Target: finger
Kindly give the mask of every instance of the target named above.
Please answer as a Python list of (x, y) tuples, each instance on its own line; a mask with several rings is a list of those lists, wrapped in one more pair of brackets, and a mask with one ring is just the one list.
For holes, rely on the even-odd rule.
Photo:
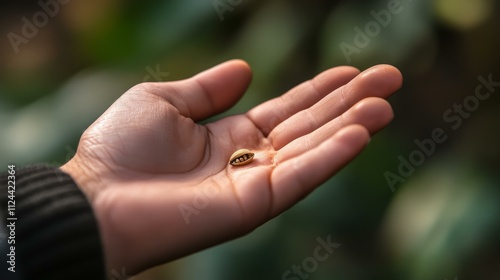
[(402, 77), (400, 72), (395, 67), (387, 65), (377, 65), (363, 72), (352, 80), (346, 85), (339, 88), (309, 108), (301, 111), (282, 122), (268, 135), (274, 148), (279, 149), (295, 139), (311, 132), (317, 129), (333, 119), (339, 116), (355, 104), (364, 98), (373, 97), (387, 98), (400, 88), (402, 83)]
[(362, 126), (355, 125), (344, 128), (332, 137), (325, 141), (320, 145), (301, 155), (288, 160), (278, 165), (274, 170), (271, 176), (272, 192), (272, 196), (273, 200), (272, 205), (271, 216), (275, 216), (287, 209), (310, 193), (318, 186), (337, 172), (357, 155), (366, 145), (370, 138), (368, 131)]
[(250, 83), (252, 74), (249, 65), (245, 62), (241, 60), (231, 60), (200, 73), (189, 79), (174, 82), (156, 83), (151, 84), (154, 93), (160, 96), (176, 107), (181, 115), (191, 118), (196, 121), (199, 121), (224, 111), (228, 109), (236, 103), (244, 93)]
[(304, 109), (309, 107), (337, 88), (345, 84), (359, 74), (359, 70), (355, 68), (347, 66), (343, 66), (330, 69), (323, 72), (311, 80), (305, 82), (292, 89), (288, 92), (281, 96), (268, 101), (256, 107), (247, 113), (247, 115), (263, 133), (267, 136), (270, 131), (277, 125), (291, 116)]
[(299, 155), (319, 145), (346, 126), (357, 124), (366, 128), (371, 135), (374, 134), (390, 123), (393, 118), (393, 112), (391, 106), (386, 100), (380, 98), (370, 97), (362, 100), (342, 115), (324, 125), (318, 129), (308, 134), (296, 139), (279, 150), (278, 154), (275, 158), (275, 162), (278, 164), (291, 158)]

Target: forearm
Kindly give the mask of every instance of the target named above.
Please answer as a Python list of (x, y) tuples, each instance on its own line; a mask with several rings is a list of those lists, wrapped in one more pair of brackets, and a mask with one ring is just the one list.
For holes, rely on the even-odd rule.
[[(85, 195), (78, 187), (72, 178), (58, 168), (44, 165), (36, 165), (17, 169), (15, 175), (9, 178), (7, 173), (1, 175), (2, 186), (7, 186), (9, 181), (15, 177), (15, 209), (14, 216), (18, 219), (12, 222), (5, 219), (9, 215), (7, 203), (8, 197), (7, 187), (5, 187), (0, 195), (0, 208), (3, 215), (2, 222), (15, 223), (15, 243), (7, 246), (2, 246), (2, 250), (10, 250), (13, 245), (15, 249), (15, 272), (20, 279), (104, 279), (105, 275), (102, 248), (97, 224), (92, 208)], [(3, 257), (9, 252), (2, 252)]]

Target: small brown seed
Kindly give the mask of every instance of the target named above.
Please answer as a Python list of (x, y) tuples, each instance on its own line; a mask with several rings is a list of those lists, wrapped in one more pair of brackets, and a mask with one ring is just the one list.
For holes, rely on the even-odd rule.
[(230, 165), (236, 166), (245, 165), (249, 163), (253, 160), (255, 154), (247, 149), (240, 149), (231, 155), (229, 162)]

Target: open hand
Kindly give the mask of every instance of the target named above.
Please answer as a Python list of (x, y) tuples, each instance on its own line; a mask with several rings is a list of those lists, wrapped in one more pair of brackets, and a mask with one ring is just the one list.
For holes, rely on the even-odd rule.
[[(232, 60), (185, 80), (172, 82), (140, 84), (127, 91), (83, 134), (75, 157), (61, 168), (72, 176), (90, 199), (99, 222), (107, 262), (108, 270), (126, 268), (127, 272), (136, 273), (148, 268), (245, 234), (292, 206), (337, 172), (357, 155), (369, 141), (370, 136), (388, 124), (393, 117), (390, 105), (384, 100), (401, 86), (402, 80), (400, 72), (392, 66), (384, 65), (375, 66), (361, 73), (353, 67), (338, 67), (330, 69), (279, 97), (264, 103), (243, 114), (228, 117), (203, 125), (196, 123), (231, 108), (243, 94), (251, 81), (251, 70), (244, 61)], [(228, 164), (230, 154), (243, 147), (255, 153), (254, 161), (247, 165), (235, 167)]]

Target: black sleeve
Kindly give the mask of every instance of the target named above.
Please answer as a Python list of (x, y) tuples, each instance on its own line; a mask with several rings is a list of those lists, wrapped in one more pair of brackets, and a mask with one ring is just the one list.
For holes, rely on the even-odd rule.
[[(0, 220), (0, 251), (0, 279), (49, 279), (53, 280), (84, 279), (105, 279), (104, 259), (97, 222), (90, 203), (71, 177), (55, 167), (44, 165), (36, 165), (17, 169), (13, 178), (7, 173), (1, 173), (0, 178)], [(15, 193), (7, 185), (11, 185), (15, 176)], [(15, 206), (10, 201), (15, 200)], [(14, 268), (9, 269), (14, 264)]]

